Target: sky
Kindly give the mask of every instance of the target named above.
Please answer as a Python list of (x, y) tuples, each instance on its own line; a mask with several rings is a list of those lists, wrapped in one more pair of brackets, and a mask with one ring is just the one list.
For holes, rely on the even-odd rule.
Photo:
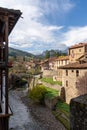
[(11, 9), (17, 9), (21, 10), (22, 14), (22, 18), (19, 19), (15, 27), (9, 37), (9, 46), (14, 48), (29, 52), (35, 54), (39, 54), (46, 50), (56, 49), (64, 49), (66, 44), (66, 46), (70, 46), (81, 42), (87, 42), (87, 0), (7, 0), (0, 0), (0, 7), (3, 7)]

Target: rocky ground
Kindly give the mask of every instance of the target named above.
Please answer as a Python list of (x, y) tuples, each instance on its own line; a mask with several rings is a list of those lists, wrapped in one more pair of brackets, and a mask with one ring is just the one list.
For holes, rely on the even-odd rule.
[(33, 103), (31, 100), (31, 98), (30, 100), (27, 96), (23, 96), (22, 92), (21, 95), (20, 94), (23, 103), (27, 106), (30, 112), (35, 119), (36, 120), (39, 122), (40, 122), (41, 125), (47, 129), (45, 130), (66, 130), (64, 126), (56, 119), (55, 119), (54, 115), (53, 115), (51, 110), (45, 106)]

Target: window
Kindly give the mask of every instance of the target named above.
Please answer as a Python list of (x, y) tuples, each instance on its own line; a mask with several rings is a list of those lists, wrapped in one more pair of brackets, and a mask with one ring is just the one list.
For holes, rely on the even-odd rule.
[(72, 50), (72, 54), (74, 51), (75, 50)]
[(66, 80), (66, 87), (68, 87), (68, 80)]
[(78, 88), (79, 83), (78, 82), (77, 80), (75, 83), (76, 88)]
[(85, 46), (85, 52), (87, 52), (87, 46)]
[(74, 70), (71, 71), (74, 72)]
[(68, 76), (68, 70), (66, 70), (66, 76)]
[(59, 60), (59, 64), (60, 66), (60, 62)]
[(76, 77), (80, 76), (79, 75), (79, 70), (76, 70)]
[(65, 66), (67, 63), (67, 59), (65, 62)]
[(81, 52), (81, 49), (79, 49), (79, 52)]

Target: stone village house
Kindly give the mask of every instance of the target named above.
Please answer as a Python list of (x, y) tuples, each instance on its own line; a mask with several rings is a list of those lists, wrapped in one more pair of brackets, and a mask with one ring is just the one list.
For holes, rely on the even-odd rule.
[(55, 67), (53, 65), (55, 64), (53, 63), (55, 58), (49, 58), (51, 59), (47, 59), (41, 62), (40, 65), (41, 70), (43, 73), (43, 77), (53, 77), (53, 75), (57, 75), (57, 71), (53, 69)]
[(63, 66), (69, 64), (69, 57), (67, 56), (61, 56), (57, 58), (50, 58), (49, 63), (49, 68), (53, 70), (58, 70), (59, 66)]
[(49, 59), (47, 59), (45, 60), (40, 62), (41, 71), (44, 72), (44, 70), (49, 70)]
[[(71, 98), (79, 96), (78, 94), (78, 90), (77, 87), (79, 78), (84, 76), (84, 75), (87, 71), (87, 63), (82, 63), (77, 62), (73, 63), (60, 67), (62, 70), (62, 84), (65, 88), (66, 96), (66, 102), (69, 103)], [(84, 92), (85, 94), (85, 91)]]
[[(69, 103), (72, 97), (73, 98), (78, 96), (78, 88), (77, 90), (78, 80), (79, 78), (84, 76), (84, 75), (87, 71), (87, 43), (80, 43), (78, 44), (77, 44), (73, 46), (72, 45), (69, 49), (69, 64), (64, 66), (59, 67), (59, 68), (62, 72), (61, 78), (62, 84), (65, 88), (66, 96), (66, 102)], [(84, 92), (85, 94), (85, 91)]]
[(53, 69), (57, 71), (57, 75), (53, 76), (53, 80), (56, 81), (62, 81), (62, 69), (59, 69), (60, 66), (64, 66), (68, 64), (69, 64), (69, 56), (61, 56), (63, 57), (59, 56), (61, 57), (56, 58), (54, 62), (54, 68), (56, 69)]
[(78, 43), (80, 44), (76, 44), (70, 47), (68, 51), (69, 57), (70, 64), (71, 63), (76, 62), (79, 58), (87, 53), (87, 43)]
[(78, 96), (78, 94), (76, 86), (78, 82), (78, 78), (84, 76), (84, 75), (87, 70), (87, 43), (78, 43), (80, 44), (76, 44), (72, 46), (68, 49), (68, 56), (61, 57), (48, 59), (43, 62), (41, 66), (43, 73), (44, 74), (46, 75), (44, 76), (48, 76), (47, 74), (49, 73), (50, 76), (50, 72), (53, 71), (53, 72), (52, 74), (51, 72), (51, 77), (53, 73), (53, 79), (53, 80), (62, 81), (62, 84), (64, 88), (65, 86), (66, 98), (66, 102), (69, 103), (71, 98)]
[[(47, 59), (40, 63), (41, 71), (43, 72), (43, 76), (47, 76), (48, 77), (48, 76), (52, 76), (54, 80), (59, 80), (58, 73), (59, 73), (59, 71), (60, 71), (60, 76), (62, 72), (60, 70), (59, 68), (60, 66), (67, 65), (69, 63), (69, 57), (68, 56), (59, 57), (59, 58), (58, 57), (49, 58), (49, 59)], [(59, 71), (58, 70), (59, 69)], [(60, 77), (61, 77), (61, 76)], [(60, 79), (61, 79), (61, 78)]]

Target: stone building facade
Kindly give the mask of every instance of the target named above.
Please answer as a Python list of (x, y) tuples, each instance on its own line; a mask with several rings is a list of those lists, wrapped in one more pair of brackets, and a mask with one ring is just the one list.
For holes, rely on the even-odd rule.
[(62, 81), (62, 69), (59, 69), (59, 67), (64, 66), (68, 64), (69, 64), (69, 56), (62, 56), (64, 57), (60, 57), (56, 59), (55, 64), (54, 64), (57, 71), (58, 72), (56, 77), (57, 81)]
[(63, 56), (61, 57), (55, 57), (47, 59), (40, 63), (41, 65), (41, 69), (43, 70), (47, 69), (45, 70), (53, 70), (57, 71), (60, 66), (63, 66), (69, 64), (69, 56)]
[(53, 57), (55, 58), (50, 58), (49, 61), (49, 69), (52, 70), (57, 70), (57, 65), (56, 60), (57, 62), (57, 57)]
[(79, 79), (80, 78), (84, 76), (84, 75), (87, 71), (87, 63), (82, 64), (78, 62), (76, 63), (69, 64), (67, 65), (59, 68), (63, 69), (62, 70), (62, 84), (65, 88), (66, 96), (66, 102), (69, 103), (71, 99), (71, 98), (76, 97), (79, 95), (77, 87)]
[(70, 63), (75, 62), (76, 62), (78, 58), (79, 58), (87, 52), (87, 43), (81, 43), (77, 44), (73, 46), (70, 47), (68, 51), (69, 57), (69, 59)]
[(62, 70), (58, 68), (61, 66), (63, 66), (69, 64), (69, 57), (67, 56), (61, 56), (63, 57), (59, 57), (51, 60), (50, 58), (49, 64), (49, 68), (54, 71), (57, 71), (57, 74), (53, 76), (53, 80), (56, 81), (62, 81)]
[(77, 91), (78, 80), (79, 78), (84, 76), (84, 75), (87, 71), (87, 43), (80, 43), (78, 44), (77, 44), (73, 46), (70, 47), (68, 51), (69, 57), (68, 64), (64, 65), (61, 66), (61, 64), (58, 68), (58, 73), (57, 80), (62, 81), (62, 85), (65, 87), (66, 97), (66, 102), (69, 103), (71, 99), (71, 98), (79, 96), (78, 95), (78, 89)]
[(57, 57), (59, 58), (55, 59), (54, 63), (54, 67), (57, 71), (59, 67), (62, 66), (69, 64), (69, 57), (68, 56), (64, 56), (62, 57)]
[(45, 70), (49, 70), (49, 60), (47, 59), (48, 60), (44, 60), (44, 61), (40, 63), (41, 71), (43, 72)]
[(53, 75), (53, 80), (62, 81), (62, 84), (64, 88), (65, 86), (66, 98), (66, 102), (69, 103), (72, 97), (73, 98), (78, 96), (77, 84), (78, 86), (78, 80), (79, 78), (84, 76), (84, 75), (87, 71), (87, 43), (80, 43), (78, 44), (77, 44), (73, 46), (70, 47), (68, 51), (68, 56), (61, 57), (49, 59), (48, 63), (47, 61), (49, 67), (49, 71), (50, 70), (57, 72), (57, 74)]

